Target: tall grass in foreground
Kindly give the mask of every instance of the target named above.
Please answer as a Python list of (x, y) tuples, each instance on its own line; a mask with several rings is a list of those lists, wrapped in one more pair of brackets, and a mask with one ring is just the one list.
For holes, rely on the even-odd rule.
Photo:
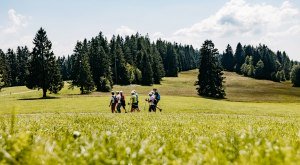
[[(0, 130), (0, 164), (7, 164), (15, 163), (28, 164), (142, 164), (229, 164), (233, 163), (246, 164), (292, 164), (300, 161), (300, 126), (299, 118), (289, 117), (276, 117), (244, 115), (214, 114), (194, 113), (196, 114), (184, 113), (149, 114), (147, 113), (125, 114), (93, 113), (74, 113), (72, 114), (41, 114), (21, 115), (13, 117), (1, 116)], [(73, 131), (79, 131), (82, 135), (77, 138), (73, 137)], [(13, 120), (15, 120), (12, 128)]]

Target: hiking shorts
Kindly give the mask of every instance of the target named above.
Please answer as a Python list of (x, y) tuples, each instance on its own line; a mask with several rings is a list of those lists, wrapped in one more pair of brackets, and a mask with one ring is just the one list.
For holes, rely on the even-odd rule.
[(156, 112), (156, 105), (150, 105), (149, 108), (149, 112), (153, 112), (151, 111)]
[(121, 104), (119, 102), (117, 105), (117, 112), (120, 113), (121, 113)]
[(132, 103), (132, 108), (134, 109), (138, 108), (138, 104), (136, 103)]
[(111, 108), (112, 113), (114, 113), (115, 112), (116, 104), (117, 103), (112, 103)]

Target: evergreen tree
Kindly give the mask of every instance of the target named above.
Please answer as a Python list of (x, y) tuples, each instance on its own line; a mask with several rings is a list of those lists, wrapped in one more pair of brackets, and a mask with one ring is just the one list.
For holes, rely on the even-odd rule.
[(291, 80), (293, 84), (294, 87), (300, 87), (300, 65), (295, 65), (292, 70), (291, 75)]
[(109, 58), (107, 54), (103, 48), (100, 43), (101, 41), (100, 39), (94, 38), (91, 41), (89, 52), (89, 62), (91, 67), (91, 71), (93, 76), (93, 80), (96, 86), (97, 91), (107, 92), (111, 90), (112, 86), (112, 82), (111, 75), (112, 75), (110, 67), (110, 62)]
[(257, 64), (256, 65), (254, 72), (254, 77), (258, 79), (263, 79), (264, 75), (264, 64), (262, 60), (259, 60)]
[(79, 87), (81, 92), (81, 94), (86, 94), (91, 93), (94, 89), (94, 83), (92, 77), (92, 75), (90, 69), (89, 60), (87, 52), (88, 51), (87, 40), (85, 39), (83, 43), (78, 41), (75, 47), (74, 52), (74, 58), (72, 66), (72, 72), (71, 77), (72, 81), (71, 86), (73, 88), (75, 86)]
[(153, 59), (153, 63), (152, 67), (153, 73), (153, 82), (156, 84), (160, 84), (161, 81), (165, 74), (163, 65), (161, 57), (159, 54), (158, 50), (156, 48), (154, 44), (152, 47)]
[(18, 47), (17, 50), (17, 55), (18, 67), (17, 71), (18, 70), (17, 78), (18, 80), (18, 85), (22, 86), (26, 84), (26, 76), (28, 73), (28, 65), (30, 53), (27, 47), (26, 46), (24, 47)]
[(10, 82), (11, 86), (17, 86), (19, 81), (18, 82), (18, 78), (17, 76), (19, 72), (18, 68), (18, 64), (17, 60), (16, 55), (12, 49), (8, 49), (6, 56), (7, 56), (7, 60), (9, 67), (8, 74), (10, 78)]
[(143, 67), (141, 68), (142, 78), (141, 84), (144, 85), (152, 85), (153, 83), (153, 72), (149, 58), (150, 58), (148, 54), (144, 53), (142, 53), (142, 58), (141, 62)]
[(224, 54), (223, 55), (221, 60), (223, 68), (228, 71), (234, 71), (234, 67), (235, 63), (234, 60), (233, 51), (230, 45), (228, 44)]
[(10, 86), (10, 81), (11, 81), (8, 73), (9, 73), (10, 68), (8, 63), (7, 60), (5, 53), (0, 49), (0, 74), (2, 74), (3, 79), (5, 86), (8, 86), (6, 87)]
[(166, 75), (168, 77), (177, 77), (178, 75), (178, 65), (177, 54), (175, 50), (173, 45), (170, 43), (168, 43), (167, 45), (166, 60), (166, 64), (165, 62), (166, 68), (165, 66), (166, 71), (165, 69)]
[(41, 88), (43, 91), (43, 96), (45, 99), (48, 90), (51, 92), (56, 93), (62, 89), (64, 84), (62, 80), (61, 75), (59, 69), (59, 67), (56, 62), (56, 59), (52, 50), (52, 45), (51, 41), (47, 38), (46, 31), (42, 28), (40, 28), (35, 37), (33, 42), (34, 46), (32, 53), (30, 57), (29, 68), (29, 74), (27, 75), (26, 82), (26, 86), (30, 89)]
[(252, 56), (247, 56), (245, 60), (245, 62), (241, 67), (241, 73), (245, 76), (252, 77), (254, 74), (253, 58)]
[(225, 92), (223, 87), (223, 83), (224, 77), (222, 76), (223, 74), (221, 70), (221, 68), (218, 64), (217, 60), (216, 55), (218, 55), (218, 51), (214, 46), (213, 42), (209, 40), (206, 40), (202, 46), (200, 50), (201, 54), (201, 63), (200, 61), (198, 80), (194, 85), (198, 85), (197, 90), (199, 95), (208, 97), (219, 98), (224, 98), (225, 96)]
[(5, 85), (4, 79), (2, 74), (0, 74), (0, 93), (2, 89)]
[(245, 60), (245, 53), (243, 49), (243, 45), (242, 47), (241, 43), (238, 43), (235, 54), (234, 58), (235, 58), (236, 65), (235, 66), (235, 70), (237, 73), (241, 73), (241, 66), (244, 64)]

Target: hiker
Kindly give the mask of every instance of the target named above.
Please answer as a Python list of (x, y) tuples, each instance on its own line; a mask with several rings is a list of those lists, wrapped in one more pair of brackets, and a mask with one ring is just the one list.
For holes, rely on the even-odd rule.
[(149, 104), (149, 112), (153, 112), (151, 111), (156, 112), (155, 97), (154, 93), (152, 90), (149, 94), (149, 99), (146, 99), (146, 100)]
[(137, 96), (135, 91), (131, 91), (131, 96), (129, 105), (130, 103), (131, 105), (131, 112), (135, 112), (135, 110), (139, 111), (138, 107), (138, 103)]
[(158, 107), (158, 103), (160, 100), (160, 95), (155, 87), (153, 90), (155, 98), (155, 99), (154, 103), (156, 108), (160, 110), (161, 113), (162, 109), (163, 108)]
[(137, 111), (140, 112), (139, 105), (138, 92), (137, 94), (136, 90), (133, 90), (135, 94), (136, 98), (137, 106)]
[(117, 101), (117, 113), (121, 113), (121, 105), (122, 107), (121, 102), (121, 96), (119, 91), (117, 91), (117, 97), (116, 95)]
[(121, 92), (120, 90), (121, 102), (121, 108), (122, 106), (125, 112), (126, 113), (127, 113), (126, 106), (125, 97), (122, 90)]
[(113, 90), (111, 93), (112, 95), (110, 101), (110, 105), (108, 106), (112, 108), (111, 109), (112, 113), (113, 113), (117, 112), (115, 110), (117, 102), (117, 97), (116, 99), (115, 93)]

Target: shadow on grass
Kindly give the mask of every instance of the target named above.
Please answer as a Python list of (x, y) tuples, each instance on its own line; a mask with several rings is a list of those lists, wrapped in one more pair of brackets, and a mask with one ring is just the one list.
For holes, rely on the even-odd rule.
[(197, 96), (205, 99), (214, 100), (220, 101), (223, 100), (228, 100), (226, 97), (222, 98), (216, 98), (212, 97), (204, 96), (201, 95), (200, 97), (199, 95)]
[(60, 97), (46, 96), (48, 97), (34, 98), (22, 98), (17, 100), (24, 100), (22, 101), (26, 100), (24, 101), (37, 100), (42, 100), (55, 99), (60, 99)]

